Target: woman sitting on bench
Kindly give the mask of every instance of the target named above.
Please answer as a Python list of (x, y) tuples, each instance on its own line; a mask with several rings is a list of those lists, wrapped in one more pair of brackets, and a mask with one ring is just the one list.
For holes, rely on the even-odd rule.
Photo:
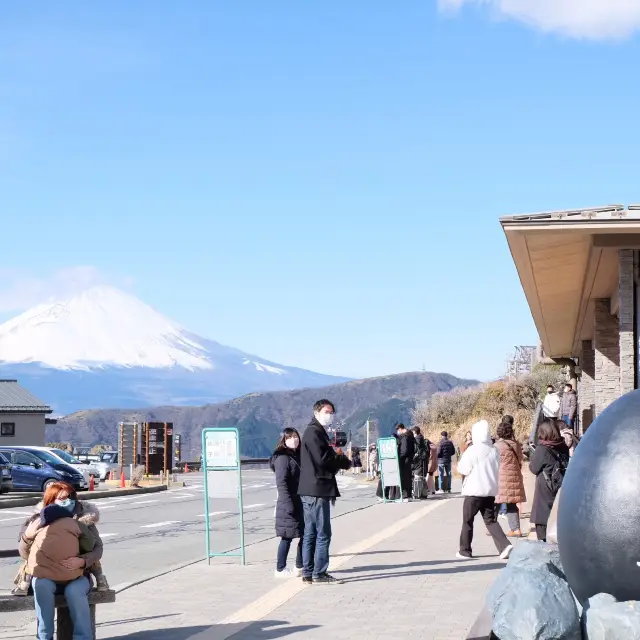
[[(62, 482), (55, 482), (46, 489), (39, 511), (26, 522), (20, 534), (19, 550), (21, 557), (27, 561), (26, 574), (31, 577), (38, 623), (38, 640), (52, 640), (54, 635), (55, 595), (64, 595), (74, 627), (73, 640), (93, 640), (93, 635), (88, 597), (91, 585), (88, 573), (100, 562), (103, 548), (95, 523), (97, 519), (97, 511), (92, 505), (80, 503), (72, 486)], [(88, 525), (82, 522), (83, 516), (93, 509), (96, 515)]]

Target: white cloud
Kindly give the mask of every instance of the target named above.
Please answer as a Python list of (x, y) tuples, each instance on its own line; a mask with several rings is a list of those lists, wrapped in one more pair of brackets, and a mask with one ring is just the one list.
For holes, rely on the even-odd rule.
[(22, 311), (47, 300), (61, 298), (73, 295), (92, 286), (104, 284), (114, 284), (120, 286), (128, 287), (132, 284), (130, 278), (115, 278), (104, 274), (97, 268), (87, 265), (79, 265), (59, 269), (43, 275), (33, 273), (23, 269), (12, 269), (6, 268), (0, 269), (0, 313), (4, 314)]
[(517, 20), (546, 32), (555, 32), (569, 37), (599, 40), (614, 39), (622, 39), (631, 35), (640, 28), (640, 0), (438, 0), (438, 5), (441, 11), (457, 11), (467, 4), (482, 5), (488, 7), (494, 15)]

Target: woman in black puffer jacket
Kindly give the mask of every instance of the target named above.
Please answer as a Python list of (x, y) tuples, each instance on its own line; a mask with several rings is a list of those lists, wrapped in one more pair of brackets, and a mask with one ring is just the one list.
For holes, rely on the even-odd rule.
[[(276, 476), (277, 498), (275, 513), (275, 522), (276, 534), (281, 538), (277, 554), (277, 565), (275, 573), (276, 578), (300, 577), (302, 573), (302, 541), (304, 530), (304, 519), (301, 499), (297, 492), (300, 475), (300, 436), (297, 430), (288, 428), (284, 430), (281, 438), (271, 458), (270, 465)], [(296, 569), (287, 568), (287, 559), (292, 541), (295, 537), (299, 539), (296, 557)]]

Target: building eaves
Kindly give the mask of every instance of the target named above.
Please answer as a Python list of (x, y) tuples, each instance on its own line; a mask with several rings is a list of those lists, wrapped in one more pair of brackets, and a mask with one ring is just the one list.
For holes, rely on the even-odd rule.
[(500, 218), (500, 223), (504, 226), (515, 224), (529, 223), (533, 225), (537, 224), (570, 223), (588, 224), (589, 222), (600, 223), (607, 222), (614, 223), (629, 221), (640, 221), (640, 205), (636, 204), (626, 206), (617, 204), (598, 207), (578, 209), (553, 211), (506, 216)]

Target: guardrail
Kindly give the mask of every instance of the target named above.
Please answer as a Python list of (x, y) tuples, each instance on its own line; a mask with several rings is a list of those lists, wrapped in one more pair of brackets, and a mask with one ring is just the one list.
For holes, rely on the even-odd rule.
[[(201, 464), (199, 461), (195, 461), (191, 462), (187, 461), (185, 462), (180, 462), (176, 467), (180, 473), (184, 471), (186, 465), (190, 471), (201, 471)], [(270, 458), (254, 458), (250, 459), (241, 459), (241, 465), (250, 467), (253, 466), (265, 465), (269, 463)]]

